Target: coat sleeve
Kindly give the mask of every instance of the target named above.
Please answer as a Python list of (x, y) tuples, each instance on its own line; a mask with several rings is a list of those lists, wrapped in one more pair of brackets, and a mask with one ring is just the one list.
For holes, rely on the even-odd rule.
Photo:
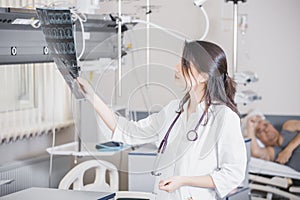
[(222, 132), (219, 140), (217, 144), (218, 146), (218, 155), (219, 165), (220, 169), (215, 170), (210, 174), (216, 187), (216, 191), (220, 198), (224, 197), (241, 184), (245, 177), (246, 166), (247, 160), (246, 149), (244, 140), (242, 136), (240, 125), (240, 119), (237, 114), (228, 109), (225, 113), (225, 118), (223, 122)]
[(159, 139), (159, 135), (162, 131), (166, 125), (168, 117), (168, 113), (172, 113), (172, 109), (177, 101), (171, 101), (168, 105), (163, 108), (160, 112), (152, 114), (146, 118), (139, 121), (130, 121), (123, 117), (119, 116), (118, 118), (117, 125), (114, 132), (112, 136), (113, 141), (123, 142), (127, 144), (133, 145), (140, 144), (151, 143), (155, 142)]

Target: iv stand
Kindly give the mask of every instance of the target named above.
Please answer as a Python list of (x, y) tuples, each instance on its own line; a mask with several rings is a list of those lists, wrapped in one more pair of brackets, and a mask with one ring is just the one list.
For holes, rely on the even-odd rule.
[[(233, 76), (234, 78), (236, 71), (237, 73), (237, 46), (238, 28), (238, 5), (239, 1), (245, 4), (246, 0), (225, 0), (226, 3), (230, 1), (232, 1), (234, 5), (233, 17), (234, 21), (233, 26), (234, 26), (233, 35)], [(249, 179), (247, 175), (246, 174), (245, 178), (242, 183), (243, 187), (248, 187), (248, 183)], [(247, 172), (246, 172), (248, 175), (248, 165), (247, 168)], [(246, 145), (249, 145), (248, 141), (247, 142), (248, 144)], [(252, 150), (247, 150), (250, 151)]]
[(233, 73), (232, 73), (234, 77), (234, 73), (238, 72), (237, 71), (237, 46), (238, 28), (238, 3), (240, 2), (244, 3), (247, 1), (245, 0), (225, 0), (226, 3), (230, 1), (232, 1), (234, 5), (234, 9), (233, 16), (234, 21), (233, 28), (234, 28), (233, 33)]

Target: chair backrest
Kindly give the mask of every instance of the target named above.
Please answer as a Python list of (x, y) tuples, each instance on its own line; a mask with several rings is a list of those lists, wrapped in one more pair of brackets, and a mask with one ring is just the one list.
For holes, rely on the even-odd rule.
[[(70, 189), (70, 186), (73, 185), (73, 190), (99, 191), (108, 192), (114, 192), (118, 191), (118, 171), (116, 167), (112, 164), (108, 162), (100, 160), (90, 160), (81, 163), (77, 165), (68, 172), (63, 178), (60, 183), (58, 188), (61, 189)], [(84, 185), (83, 179), (86, 171), (94, 168), (95, 170), (95, 179), (93, 183)], [(109, 185), (106, 181), (106, 174), (110, 175), (109, 176)]]

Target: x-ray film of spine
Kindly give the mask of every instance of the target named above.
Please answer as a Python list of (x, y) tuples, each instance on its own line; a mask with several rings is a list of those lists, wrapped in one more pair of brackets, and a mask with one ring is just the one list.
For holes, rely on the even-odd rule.
[(72, 18), (70, 10), (56, 9), (45, 9), (37, 8), (37, 12), (45, 38), (51, 54), (59, 70), (62, 75), (77, 99), (84, 98), (74, 79), (79, 76), (79, 68), (77, 64), (76, 53), (76, 48), (74, 38), (74, 30), (72, 22)]

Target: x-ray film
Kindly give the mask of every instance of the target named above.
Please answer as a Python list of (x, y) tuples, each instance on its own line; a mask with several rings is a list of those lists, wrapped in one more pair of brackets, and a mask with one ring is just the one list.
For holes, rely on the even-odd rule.
[(71, 90), (77, 99), (85, 98), (84, 97), (77, 85), (75, 80), (79, 75), (79, 67), (77, 64), (76, 53), (76, 49), (74, 37), (74, 29), (72, 23), (72, 18), (70, 10), (58, 9), (46, 9), (36, 8), (37, 12), (45, 38), (51, 54), (60, 72), (69, 86)]

